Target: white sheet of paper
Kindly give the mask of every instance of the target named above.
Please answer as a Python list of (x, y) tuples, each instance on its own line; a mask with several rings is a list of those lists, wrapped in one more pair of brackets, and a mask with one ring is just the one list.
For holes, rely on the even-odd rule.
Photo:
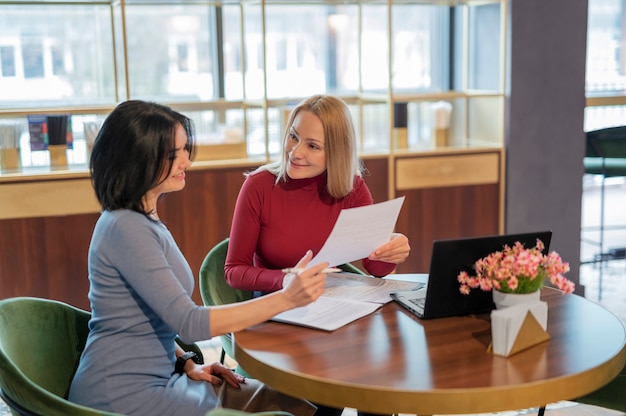
[(330, 331), (333, 331), (347, 324), (372, 313), (384, 304), (391, 301), (390, 293), (399, 290), (408, 290), (414, 288), (417, 283), (410, 281), (375, 278), (371, 276), (349, 273), (331, 273), (326, 278), (324, 294), (315, 301), (306, 306), (293, 309), (279, 314), (273, 317), (274, 321), (287, 323)]
[(545, 330), (547, 326), (547, 314), (548, 310), (546, 301), (533, 301), (491, 311), (492, 340), (492, 345), (494, 353), (498, 355), (506, 356), (510, 353), (528, 311), (530, 311), (541, 326)]
[(347, 263), (365, 258), (376, 249), (388, 241), (395, 226), (401, 208), (404, 201), (404, 196), (398, 198), (371, 205), (347, 209), (343, 209), (340, 213), (332, 231), (321, 249), (309, 264), (313, 265), (326, 261), (331, 267)]
[(314, 302), (306, 306), (292, 309), (281, 313), (273, 317), (271, 320), (331, 331), (333, 331), (353, 321), (369, 314), (381, 307), (380, 303), (364, 302), (349, 299), (321, 296)]

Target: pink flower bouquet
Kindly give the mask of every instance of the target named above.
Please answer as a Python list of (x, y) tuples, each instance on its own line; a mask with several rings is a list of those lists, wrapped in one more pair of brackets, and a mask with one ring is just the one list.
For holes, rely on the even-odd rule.
[(460, 285), (460, 293), (469, 294), (472, 289), (479, 288), (484, 291), (495, 289), (502, 292), (523, 294), (535, 292), (543, 287), (545, 279), (549, 277), (551, 284), (567, 294), (574, 292), (574, 284), (562, 275), (569, 271), (569, 263), (563, 262), (559, 254), (554, 251), (545, 256), (542, 252), (545, 246), (542, 241), (538, 239), (535, 247), (527, 249), (518, 241), (512, 248), (505, 244), (503, 251), (497, 251), (484, 258), (477, 260), (474, 266), (476, 276), (471, 276), (466, 272), (459, 273), (458, 278)]

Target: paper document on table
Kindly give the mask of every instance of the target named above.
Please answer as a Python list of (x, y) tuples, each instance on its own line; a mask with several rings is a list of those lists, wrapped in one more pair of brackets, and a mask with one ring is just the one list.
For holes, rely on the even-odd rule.
[(399, 290), (411, 290), (416, 286), (416, 282), (382, 279), (371, 276), (351, 273), (332, 273), (327, 276), (324, 288), (324, 294), (314, 302), (304, 307), (296, 308), (279, 314), (271, 319), (275, 321), (325, 330), (332, 331), (373, 312), (383, 305), (391, 301), (390, 293)]
[(373, 251), (388, 241), (393, 231), (404, 200), (404, 196), (395, 199), (375, 204), (353, 208), (343, 209), (339, 215), (332, 231), (321, 249), (309, 264), (313, 265), (323, 262), (328, 262), (330, 266), (336, 266), (368, 257)]
[(348, 273), (332, 273), (327, 275), (325, 286), (324, 296), (330, 296), (339, 298), (356, 300), (384, 304), (393, 301), (389, 293), (402, 290), (413, 290), (417, 285), (421, 286), (424, 284), (406, 281), (382, 279), (371, 276)]
[(356, 301), (348, 299), (343, 299), (327, 296), (322, 296), (314, 302), (306, 306), (293, 309), (279, 314), (272, 318), (274, 321), (287, 323), (319, 329), (330, 331), (335, 330), (357, 319), (367, 315), (373, 312), (379, 308), (382, 304), (377, 303)]

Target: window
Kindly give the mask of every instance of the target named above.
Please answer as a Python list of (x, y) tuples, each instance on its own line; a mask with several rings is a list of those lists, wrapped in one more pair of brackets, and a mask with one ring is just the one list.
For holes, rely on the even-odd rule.
[(501, 76), (499, 71), (501, 58), (500, 55), (501, 48), (500, 47), (501, 40), (500, 33), (497, 29), (500, 24), (500, 4), (487, 4), (469, 7), (469, 49), (473, 52), (469, 54), (468, 83), (468, 88), (474, 90), (489, 90), (496, 91), (500, 89)]
[(189, 49), (186, 43), (181, 42), (177, 44), (176, 53), (176, 61), (178, 65), (178, 72), (190, 72), (189, 61)]
[(195, 4), (181, 5), (150, 5), (129, 3), (125, 7), (127, 44), (128, 48), (128, 56), (129, 98), (168, 102), (207, 101), (217, 99), (217, 90), (214, 80), (213, 72), (217, 70), (215, 61), (214, 8)]
[(0, 108), (19, 108), (97, 104), (115, 104), (115, 76), (111, 40), (112, 29), (109, 6), (100, 4), (86, 5), (82, 4), (64, 5), (42, 3), (35, 5), (17, 3), (0, 5), (0, 57), (2, 68), (0, 75)]
[(626, 102), (624, 98), (626, 91), (626, 34), (624, 30), (626, 26), (626, 3), (622, 0), (589, 0), (588, 17), (586, 83), (586, 95), (591, 105), (586, 108), (585, 115), (585, 131), (626, 124)]
[[(0, 2), (0, 108), (45, 109), (97, 106), (100, 116), (122, 99), (142, 99), (169, 104), (191, 114), (198, 127), (198, 137), (210, 144), (228, 136), (245, 138), (249, 156), (273, 157), (279, 149), (287, 114), (302, 97), (321, 93), (339, 95), (347, 101), (353, 113), (362, 153), (378, 153), (393, 150), (391, 129), (395, 104), (403, 104), (407, 118), (407, 149), (428, 150), (435, 146), (435, 136), (442, 127), (450, 139), (445, 146), (502, 145), (503, 127), (503, 110), (503, 20), (505, 0), (468, 0), (457, 2), (430, 0), (356, 0), (333, 2), (268, 0), (264, 2), (238, 1), (213, 2), (128, 0), (124, 2), (50, 2), (38, 0), (34, 3)], [(441, 108), (453, 108), (444, 128), (437, 121)], [(76, 144), (82, 140), (82, 122), (76, 121)]]
[[(110, 40), (113, 29), (108, 6), (99, 4), (62, 5), (42, 3), (35, 8), (27, 5), (3, 5), (0, 17), (0, 39), (16, 36), (20, 39), (13, 54), (5, 45), (2, 54), (2, 78), (16, 76), (21, 79), (45, 78), (47, 82), (60, 84), (54, 97), (65, 104), (115, 103), (117, 97), (142, 98), (168, 102), (225, 99), (264, 98), (263, 84), (266, 76), (268, 98), (299, 97), (321, 92), (350, 96), (361, 92), (386, 92), (391, 81), (394, 92), (440, 92), (450, 89), (450, 12), (463, 6), (433, 5), (423, 2), (400, 2), (392, 6), (390, 17), (387, 2), (346, 2), (341, 4), (266, 2), (264, 11), (258, 3), (225, 2), (220, 5), (177, 2), (173, 4), (149, 4), (139, 1), (127, 1), (125, 7), (126, 43), (121, 37), (121, 15), (118, 2), (114, 4), (117, 68), (115, 72)], [(499, 2), (473, 8), (472, 16), (478, 28), (472, 35), (476, 48), (472, 63), (472, 86), (480, 88), (499, 82), (491, 61), (499, 59), (498, 37), (491, 36), (492, 22), (498, 20)], [(391, 77), (389, 64), (389, 17), (393, 20)], [(0, 106), (25, 105), (18, 102), (2, 97)], [(29, 83), (22, 83), (18, 90), (26, 91)]]
[(55, 45), (50, 47), (51, 58), (52, 62), (52, 74), (56, 76), (64, 75), (68, 74), (65, 64), (65, 57), (63, 48)]
[(450, 7), (424, 4), (401, 4), (392, 6), (392, 14), (393, 59), (392, 66), (392, 87), (394, 92), (436, 92), (445, 91), (451, 88), (448, 78), (451, 65), (450, 58)]
[(3, 77), (15, 77), (16, 73), (15, 50), (14, 46), (0, 46), (0, 75)]
[(24, 64), (24, 78), (44, 78), (44, 56), (43, 45), (39, 43), (27, 41), (23, 43), (22, 53)]

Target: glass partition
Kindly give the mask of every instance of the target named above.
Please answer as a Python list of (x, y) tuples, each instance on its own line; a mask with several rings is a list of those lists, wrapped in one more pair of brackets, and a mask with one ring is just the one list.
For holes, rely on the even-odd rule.
[(451, 63), (449, 59), (450, 49), (450, 7), (446, 5), (412, 4), (405, 4), (392, 5), (392, 21), (391, 30), (393, 53), (393, 58), (391, 63), (392, 87), (394, 93), (421, 92), (440, 92), (450, 89), (449, 74)]
[(586, 91), (588, 106), (585, 113), (585, 124), (584, 129), (587, 131), (610, 127), (626, 125), (626, 8), (623, 0), (589, 0), (587, 41)]
[(501, 25), (501, 5), (496, 3), (473, 5), (468, 6), (468, 34), (467, 38), (468, 48), (467, 89), (474, 90), (500, 91), (502, 76), (501, 66), (502, 36), (499, 29)]
[[(433, 0), (263, 1), (163, 0), (89, 1), (77, 3), (71, 0), (20, 3), (0, 1), (0, 122), (19, 118), (25, 124), (29, 114), (72, 114), (73, 149), (68, 149), (68, 164), (84, 165), (89, 146), (85, 117), (101, 120), (117, 103), (129, 99), (143, 99), (167, 104), (189, 115), (195, 122), (201, 146), (213, 146), (202, 159), (275, 158), (279, 150), (286, 118), (291, 108), (304, 97), (314, 94), (337, 94), (349, 103), (358, 133), (360, 152), (369, 154), (432, 150), (443, 147), (502, 146), (503, 136), (504, 32), (507, 0), (479, 0), (449, 1)], [(22, 167), (46, 165), (45, 153), (28, 149), (28, 128), (20, 141)]]
[(361, 91), (367, 94), (376, 93), (388, 94), (389, 90), (389, 76), (390, 72), (389, 63), (390, 58), (389, 53), (389, 11), (386, 2), (375, 2), (363, 4), (361, 8), (361, 29), (360, 44), (361, 56), (360, 61)]
[(0, 4), (0, 109), (107, 104), (115, 103), (116, 99), (111, 17), (109, 4), (39, 4), (35, 6), (26, 3)]
[(586, 88), (587, 94), (592, 96), (605, 95), (623, 95), (626, 91), (626, 37), (624, 31), (626, 20), (625, 4), (623, 0), (589, 0), (587, 46)]
[(127, 61), (129, 82), (129, 97), (153, 101), (184, 102), (210, 101), (218, 98), (217, 77), (218, 69), (215, 33), (215, 8), (204, 5), (188, 4), (146, 5), (133, 3), (125, 5)]

